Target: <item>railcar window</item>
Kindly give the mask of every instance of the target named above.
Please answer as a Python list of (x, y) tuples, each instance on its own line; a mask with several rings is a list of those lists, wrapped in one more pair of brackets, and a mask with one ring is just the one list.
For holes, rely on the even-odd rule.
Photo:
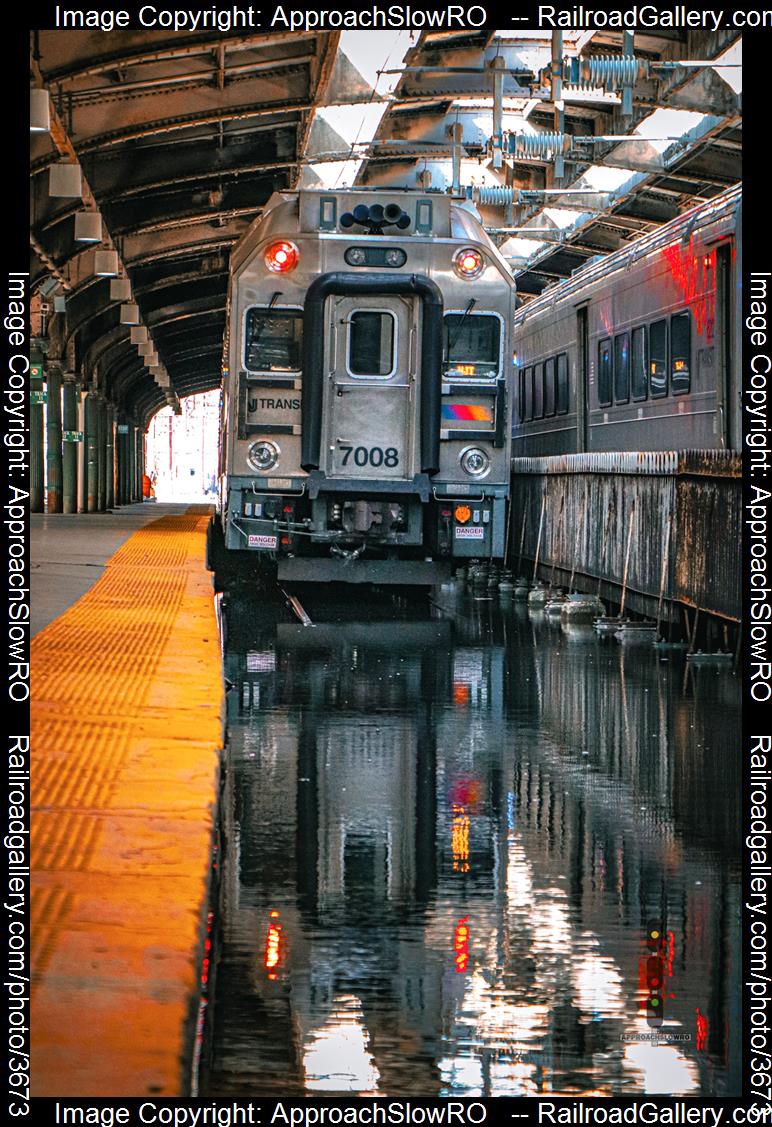
[(497, 317), (483, 314), (450, 313), (445, 315), (443, 322), (443, 355), (442, 368), (443, 374), (459, 377), (495, 378), (499, 373), (500, 339), (501, 323)]
[(632, 386), (632, 400), (642, 400), (647, 398), (646, 330), (644, 326), (632, 330), (632, 362), (631, 366)]
[(650, 377), (649, 382), (651, 398), (659, 398), (667, 395), (668, 388), (667, 371), (667, 320), (661, 320), (651, 324), (649, 330), (649, 373)]
[(525, 398), (524, 413), (523, 417), (526, 422), (533, 418), (533, 397), (534, 367), (528, 367), (525, 372)]
[(296, 372), (300, 370), (302, 331), (302, 316), (301, 312), (250, 308), (247, 313), (245, 331), (245, 369), (255, 372)]
[(544, 364), (541, 363), (534, 366), (533, 403), (533, 419), (539, 419), (543, 417), (543, 404)]
[(670, 325), (671, 337), (671, 387), (673, 395), (689, 393), (690, 389), (691, 326), (690, 313), (686, 311), (672, 316)]
[(611, 406), (612, 398), (612, 359), (611, 338), (599, 341), (598, 350), (598, 400), (601, 407)]
[(518, 368), (518, 411), (520, 423), (525, 420), (525, 381), (526, 369), (522, 368)]
[(556, 362), (554, 357), (545, 362), (544, 371), (544, 416), (552, 416), (555, 414), (555, 376)]
[(384, 378), (393, 374), (394, 362), (394, 329), (395, 321), (392, 313), (362, 310), (352, 313), (349, 324), (349, 370), (352, 375)]
[(614, 338), (614, 398), (617, 403), (628, 403), (630, 396), (630, 360), (629, 333), (621, 333)]
[(568, 367), (568, 361), (567, 354), (562, 353), (557, 358), (556, 414), (564, 414), (568, 412), (569, 406)]

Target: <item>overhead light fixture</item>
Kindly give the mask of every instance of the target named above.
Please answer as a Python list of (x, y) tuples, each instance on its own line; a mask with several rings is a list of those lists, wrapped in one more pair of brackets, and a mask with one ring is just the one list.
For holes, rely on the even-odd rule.
[(120, 323), (126, 325), (131, 325), (136, 326), (139, 322), (139, 314), (138, 305), (132, 302), (128, 302), (120, 305)]
[(95, 211), (80, 211), (75, 214), (75, 220), (74, 237), (75, 241), (91, 243), (102, 243), (102, 222), (101, 215)]
[(113, 250), (100, 250), (95, 252), (94, 269), (95, 275), (102, 277), (116, 277), (119, 272), (119, 261), (117, 252)]
[(66, 313), (66, 299), (64, 294), (57, 294), (54, 298), (54, 313)]
[(138, 343), (137, 350), (140, 356), (146, 358), (153, 354), (155, 347), (152, 341), (147, 339)]
[[(121, 301), (126, 302), (131, 300), (131, 284), (129, 279), (125, 277), (117, 277), (110, 280), (110, 288), (109, 292), (111, 301)], [(138, 322), (129, 322), (133, 324)]]
[(80, 164), (76, 163), (58, 162), (49, 167), (49, 197), (78, 198), (82, 196), (82, 180)]
[(48, 91), (43, 88), (30, 88), (30, 132), (37, 133), (50, 132), (50, 104)]
[(148, 341), (149, 333), (147, 327), (142, 325), (138, 325), (131, 328), (130, 337), (131, 343), (138, 345)]
[(144, 357), (146, 367), (152, 367), (157, 365), (159, 361), (158, 354), (155, 350), (148, 355)]

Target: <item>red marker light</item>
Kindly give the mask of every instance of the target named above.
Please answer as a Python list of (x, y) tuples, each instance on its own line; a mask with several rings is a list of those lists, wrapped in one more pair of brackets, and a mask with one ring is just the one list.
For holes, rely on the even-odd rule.
[(484, 267), (484, 260), (481, 252), (474, 248), (464, 248), (455, 254), (453, 260), (454, 269), (459, 276), (465, 279), (473, 279), (477, 277), (481, 274)]
[(265, 252), (265, 264), (270, 271), (276, 273), (283, 273), (291, 271), (297, 265), (299, 258), (298, 248), (292, 243), (288, 241), (280, 241), (270, 245)]

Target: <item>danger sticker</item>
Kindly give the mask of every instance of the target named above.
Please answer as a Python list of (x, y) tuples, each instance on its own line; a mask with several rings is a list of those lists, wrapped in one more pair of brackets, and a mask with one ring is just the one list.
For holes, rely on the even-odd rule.
[(475, 526), (461, 527), (457, 526), (455, 529), (455, 538), (460, 539), (484, 539), (484, 528), (481, 526)]
[(248, 537), (248, 548), (276, 549), (278, 543), (278, 539), (277, 535), (251, 534)]

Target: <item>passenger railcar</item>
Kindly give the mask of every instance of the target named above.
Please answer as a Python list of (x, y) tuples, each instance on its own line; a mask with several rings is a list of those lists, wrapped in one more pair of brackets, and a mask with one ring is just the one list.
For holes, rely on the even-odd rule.
[(614, 253), (580, 269), (570, 278), (519, 309), (515, 317), (516, 379), (513, 455), (552, 455), (577, 452), (740, 448), (740, 189), (736, 186)]
[(304, 190), (276, 193), (232, 254), (221, 434), (220, 493), (216, 521), (226, 550), (278, 561), (279, 579), (434, 583), (448, 572), (454, 559), (504, 556), (509, 483), (514, 282), (509, 268), (485, 233), (472, 205), (437, 192), (354, 189), (341, 191)]

